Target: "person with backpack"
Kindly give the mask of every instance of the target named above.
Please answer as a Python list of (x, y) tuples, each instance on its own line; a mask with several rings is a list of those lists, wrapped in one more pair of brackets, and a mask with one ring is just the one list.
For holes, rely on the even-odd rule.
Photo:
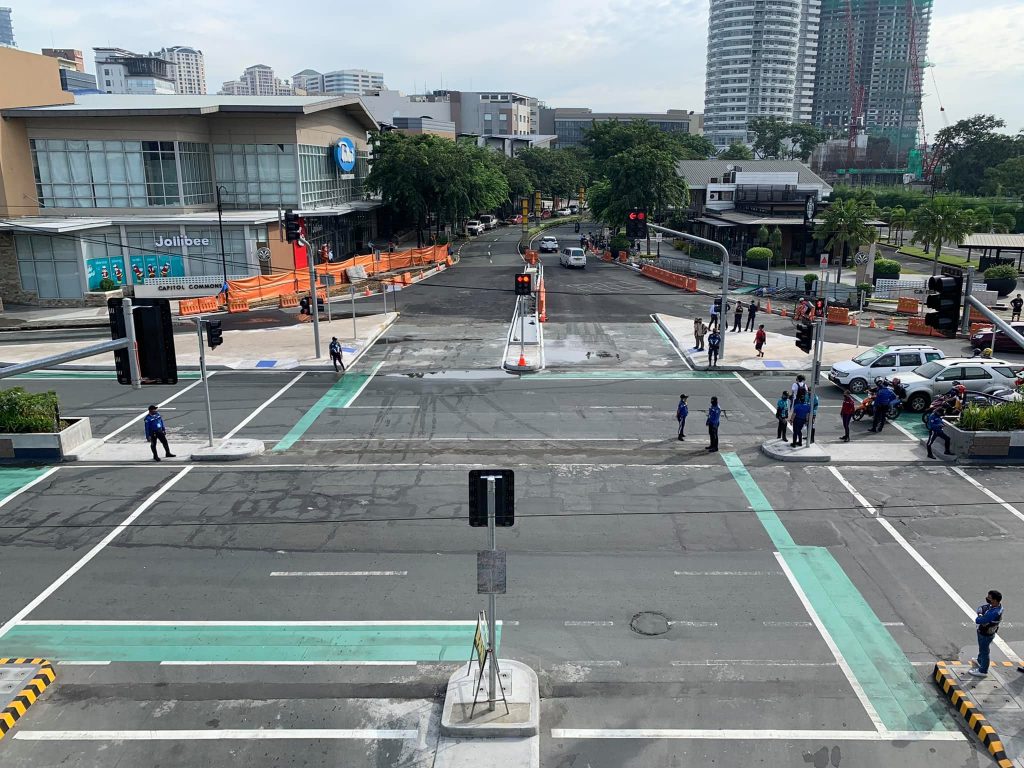
[(709, 368), (714, 368), (717, 364), (721, 339), (717, 326), (711, 332), (707, 339), (708, 349)]
[(850, 439), (849, 426), (856, 409), (856, 402), (848, 389), (843, 391), (843, 398), (840, 413), (844, 430), (844, 435), (839, 439), (848, 443)]
[(872, 426), (869, 432), (876, 433), (880, 433), (885, 425), (890, 405), (898, 399), (889, 382), (883, 380), (878, 387), (873, 406), (874, 412)]
[(776, 411), (775, 416), (778, 422), (777, 431), (777, 439), (787, 440), (787, 427), (790, 410), (790, 393), (787, 391), (783, 391), (781, 396), (776, 404)]
[(717, 397), (711, 397), (711, 401), (706, 422), (709, 432), (710, 445), (705, 449), (709, 452), (717, 452), (719, 448), (718, 434), (721, 416), (721, 410), (719, 406)]
[(680, 394), (676, 412), (676, 416), (678, 424), (678, 430), (677, 439), (682, 442), (685, 438), (685, 423), (688, 413), (687, 398), (687, 394)]
[(985, 599), (985, 603), (978, 607), (976, 620), (978, 644), (979, 648), (977, 660), (969, 671), (972, 676), (983, 678), (987, 676), (990, 662), (989, 650), (994, 638), (998, 631), (1003, 613), (1003, 608), (1001, 604), (1002, 593), (993, 589), (988, 592)]
[(342, 358), (342, 348), (340, 343), (336, 337), (332, 337), (329, 347), (329, 351), (335, 372), (339, 372), (339, 365), (340, 367), (340, 372), (345, 373), (345, 367)]

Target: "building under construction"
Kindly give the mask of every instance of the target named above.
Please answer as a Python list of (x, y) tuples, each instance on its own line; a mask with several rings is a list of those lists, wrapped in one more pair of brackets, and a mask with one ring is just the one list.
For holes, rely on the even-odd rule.
[(908, 156), (918, 145), (921, 126), (921, 80), (924, 68), (933, 0), (822, 0), (813, 117), (815, 124), (833, 135), (845, 138), (845, 142), (832, 142), (821, 168), (826, 171), (887, 168), (895, 170), (908, 168)]

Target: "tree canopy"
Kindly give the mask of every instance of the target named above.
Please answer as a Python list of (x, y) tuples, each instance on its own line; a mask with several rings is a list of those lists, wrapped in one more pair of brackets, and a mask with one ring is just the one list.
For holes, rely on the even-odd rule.
[(758, 159), (775, 158), (798, 159), (804, 162), (808, 161), (813, 150), (826, 139), (826, 134), (811, 125), (791, 122), (775, 116), (760, 116), (749, 120), (748, 130), (754, 134), (753, 153)]
[(915, 210), (911, 216), (914, 232), (911, 239), (912, 244), (921, 243), (935, 247), (932, 275), (937, 273), (942, 245), (946, 243), (960, 244), (973, 230), (973, 215), (959, 199), (943, 196), (937, 196), (925, 205)]
[(960, 121), (937, 132), (933, 146), (944, 149), (940, 164), (944, 169), (941, 175), (941, 185), (947, 189), (970, 195), (977, 194), (998, 184), (1003, 177), (997, 173), (991, 178), (986, 171), (997, 168), (1007, 161), (1024, 155), (1024, 135), (1011, 136), (996, 130), (1005, 127), (1005, 121), (992, 115), (980, 114)]
[(825, 210), (815, 230), (815, 238), (825, 242), (826, 249), (831, 250), (835, 256), (837, 263), (841, 264), (844, 248), (848, 246), (851, 252), (855, 252), (860, 246), (872, 242), (876, 236), (875, 228), (867, 223), (872, 212), (870, 207), (859, 201), (852, 199), (835, 202)]
[(727, 148), (723, 150), (718, 154), (718, 158), (724, 160), (738, 161), (753, 160), (754, 158), (752, 151), (744, 144), (740, 142), (734, 142)]

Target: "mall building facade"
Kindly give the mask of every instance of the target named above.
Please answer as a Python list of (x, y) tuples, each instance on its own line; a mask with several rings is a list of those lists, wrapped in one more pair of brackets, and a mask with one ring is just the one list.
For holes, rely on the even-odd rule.
[[(284, 209), (298, 210), (307, 221), (307, 237), (313, 246), (327, 244), (335, 261), (362, 249), (376, 237), (376, 203), (363, 193), (362, 184), (368, 171), (367, 135), (378, 126), (358, 98), (282, 97), (78, 95), (73, 103), (0, 108), (3, 124), (10, 127), (0, 148), (4, 193), (0, 201), (0, 297), (4, 302), (42, 306), (73, 306), (105, 302), (104, 289), (134, 286), (156, 278), (222, 277), (225, 266), (229, 279), (285, 271), (304, 266), (306, 257), (284, 241), (279, 217)], [(222, 205), (222, 231), (217, 208), (218, 191)]]

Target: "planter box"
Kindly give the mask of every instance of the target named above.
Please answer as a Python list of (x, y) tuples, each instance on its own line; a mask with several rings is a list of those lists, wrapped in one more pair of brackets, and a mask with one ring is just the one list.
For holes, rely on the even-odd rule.
[(15, 460), (36, 460), (61, 461), (67, 455), (92, 438), (90, 418), (83, 418), (65, 418), (69, 425), (59, 433), (0, 433), (0, 459)]
[(963, 431), (953, 422), (946, 420), (946, 431), (951, 440), (951, 449), (959, 459), (986, 461), (1002, 461), (1008, 463), (1024, 463), (1024, 430), (1008, 431)]

